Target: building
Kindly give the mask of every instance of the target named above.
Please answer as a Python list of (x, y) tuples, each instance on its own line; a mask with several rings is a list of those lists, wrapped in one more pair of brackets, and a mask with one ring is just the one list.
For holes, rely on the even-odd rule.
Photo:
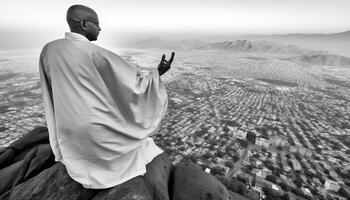
[(270, 138), (269, 142), (272, 146), (277, 147), (279, 146), (283, 147), (288, 145), (289, 144), (288, 141), (279, 137), (273, 137), (275, 138)]
[(289, 151), (293, 153), (297, 152), (298, 150), (297, 146), (292, 145), (292, 146), (289, 147)]
[(305, 148), (301, 146), (298, 147), (298, 152), (302, 155), (307, 157), (311, 157), (312, 153), (313, 152), (309, 149)]
[(265, 171), (254, 168), (252, 171), (252, 173), (256, 175), (258, 177), (265, 179), (267, 175), (267, 173)]
[(331, 191), (338, 192), (340, 188), (340, 186), (337, 182), (327, 179), (325, 182), (324, 186), (325, 190), (329, 190)]
[(304, 194), (304, 195), (308, 196), (313, 197), (313, 196), (310, 190), (307, 188), (302, 187), (301, 189)]
[(261, 137), (257, 138), (256, 139), (255, 144), (259, 146), (265, 147), (269, 147), (269, 140), (267, 140), (263, 138), (259, 138)]
[(243, 140), (247, 140), (246, 139), (247, 132), (240, 130), (236, 131), (235, 131), (232, 133), (233, 137), (238, 138)]
[(291, 159), (292, 164), (295, 171), (301, 171), (302, 167), (301, 169), (301, 165), (298, 160), (294, 159)]
[(205, 171), (206, 173), (210, 174), (211, 170), (212, 169), (206, 168)]

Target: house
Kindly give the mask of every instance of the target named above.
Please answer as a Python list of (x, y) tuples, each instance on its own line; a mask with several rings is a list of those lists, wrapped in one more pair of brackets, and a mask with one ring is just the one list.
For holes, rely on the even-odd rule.
[(211, 170), (210, 168), (206, 168), (205, 171), (206, 173), (210, 174)]
[(286, 146), (288, 145), (288, 141), (279, 137), (273, 137), (275, 138), (270, 138), (270, 139), (269, 141), (272, 146), (276, 147), (280, 146), (284, 147), (282, 146)]
[(307, 196), (313, 197), (313, 196), (309, 189), (307, 188), (301, 187), (302, 192)]
[(327, 190), (331, 191), (338, 192), (340, 188), (340, 185), (336, 182), (329, 179), (326, 179), (325, 183), (324, 184), (324, 189)]
[(246, 138), (247, 132), (240, 130), (232, 132), (232, 136), (236, 138), (243, 139), (241, 140), (246, 140)]
[(252, 173), (256, 175), (258, 177), (265, 179), (267, 175), (265, 171), (254, 168), (252, 171)]
[(298, 160), (294, 159), (291, 159), (292, 164), (295, 171), (301, 171), (302, 168), (301, 165)]
[(260, 138), (256, 138), (255, 144), (259, 146), (265, 147), (269, 147), (269, 140), (259, 137)]

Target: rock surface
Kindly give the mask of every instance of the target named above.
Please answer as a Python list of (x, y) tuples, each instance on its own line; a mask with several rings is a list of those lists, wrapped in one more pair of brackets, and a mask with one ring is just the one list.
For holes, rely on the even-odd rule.
[(174, 172), (173, 195), (173, 200), (192, 200), (196, 199), (219, 200), (227, 200), (231, 199), (227, 189), (214, 177), (208, 174), (201, 170), (198, 166), (193, 163), (189, 161), (184, 161), (175, 166)]
[(173, 167), (168, 156), (164, 153), (158, 156), (150, 163), (146, 166), (147, 172), (144, 176), (138, 176), (122, 184), (111, 188), (100, 190), (86, 189), (69, 177), (64, 165), (59, 162), (55, 163), (53, 154), (49, 144), (47, 128), (41, 127), (35, 129), (22, 138), (15, 142), (0, 153), (0, 200), (8, 200), (60, 199), (109, 200), (115, 200), (119, 199), (128, 200), (165, 200), (174, 199), (174, 200), (201, 199), (214, 200), (239, 199), (231, 197), (227, 189), (214, 177), (204, 172), (196, 165), (189, 161), (182, 161)]

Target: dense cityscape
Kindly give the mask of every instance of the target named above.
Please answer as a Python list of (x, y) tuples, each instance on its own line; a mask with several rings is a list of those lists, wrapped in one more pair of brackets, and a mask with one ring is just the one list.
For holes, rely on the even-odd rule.
[[(177, 52), (173, 68), (162, 78), (166, 84), (169, 100), (168, 110), (157, 135), (153, 136), (155, 140), (170, 156), (174, 165), (182, 159), (189, 159), (201, 166), (207, 172), (215, 176), (229, 189), (249, 199), (350, 199), (350, 105), (350, 69), (331, 66), (316, 66), (286, 61), (275, 55), (236, 54), (217, 51), (191, 51), (187, 52)], [(2, 71), (0, 77), (0, 147), (5, 147), (36, 126), (46, 126), (38, 73), (36, 68), (31, 71)], [(160, 54), (157, 50), (147, 52), (132, 50), (123, 52), (124, 59), (137, 66), (155, 67)], [(0, 64), (5, 65), (10, 61), (4, 60)]]

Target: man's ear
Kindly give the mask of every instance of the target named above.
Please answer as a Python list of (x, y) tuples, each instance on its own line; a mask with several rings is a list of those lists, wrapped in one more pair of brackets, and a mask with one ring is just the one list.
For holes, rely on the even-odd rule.
[(84, 20), (83, 19), (80, 23), (80, 26), (83, 31), (86, 31), (87, 29), (86, 25), (86, 21)]

